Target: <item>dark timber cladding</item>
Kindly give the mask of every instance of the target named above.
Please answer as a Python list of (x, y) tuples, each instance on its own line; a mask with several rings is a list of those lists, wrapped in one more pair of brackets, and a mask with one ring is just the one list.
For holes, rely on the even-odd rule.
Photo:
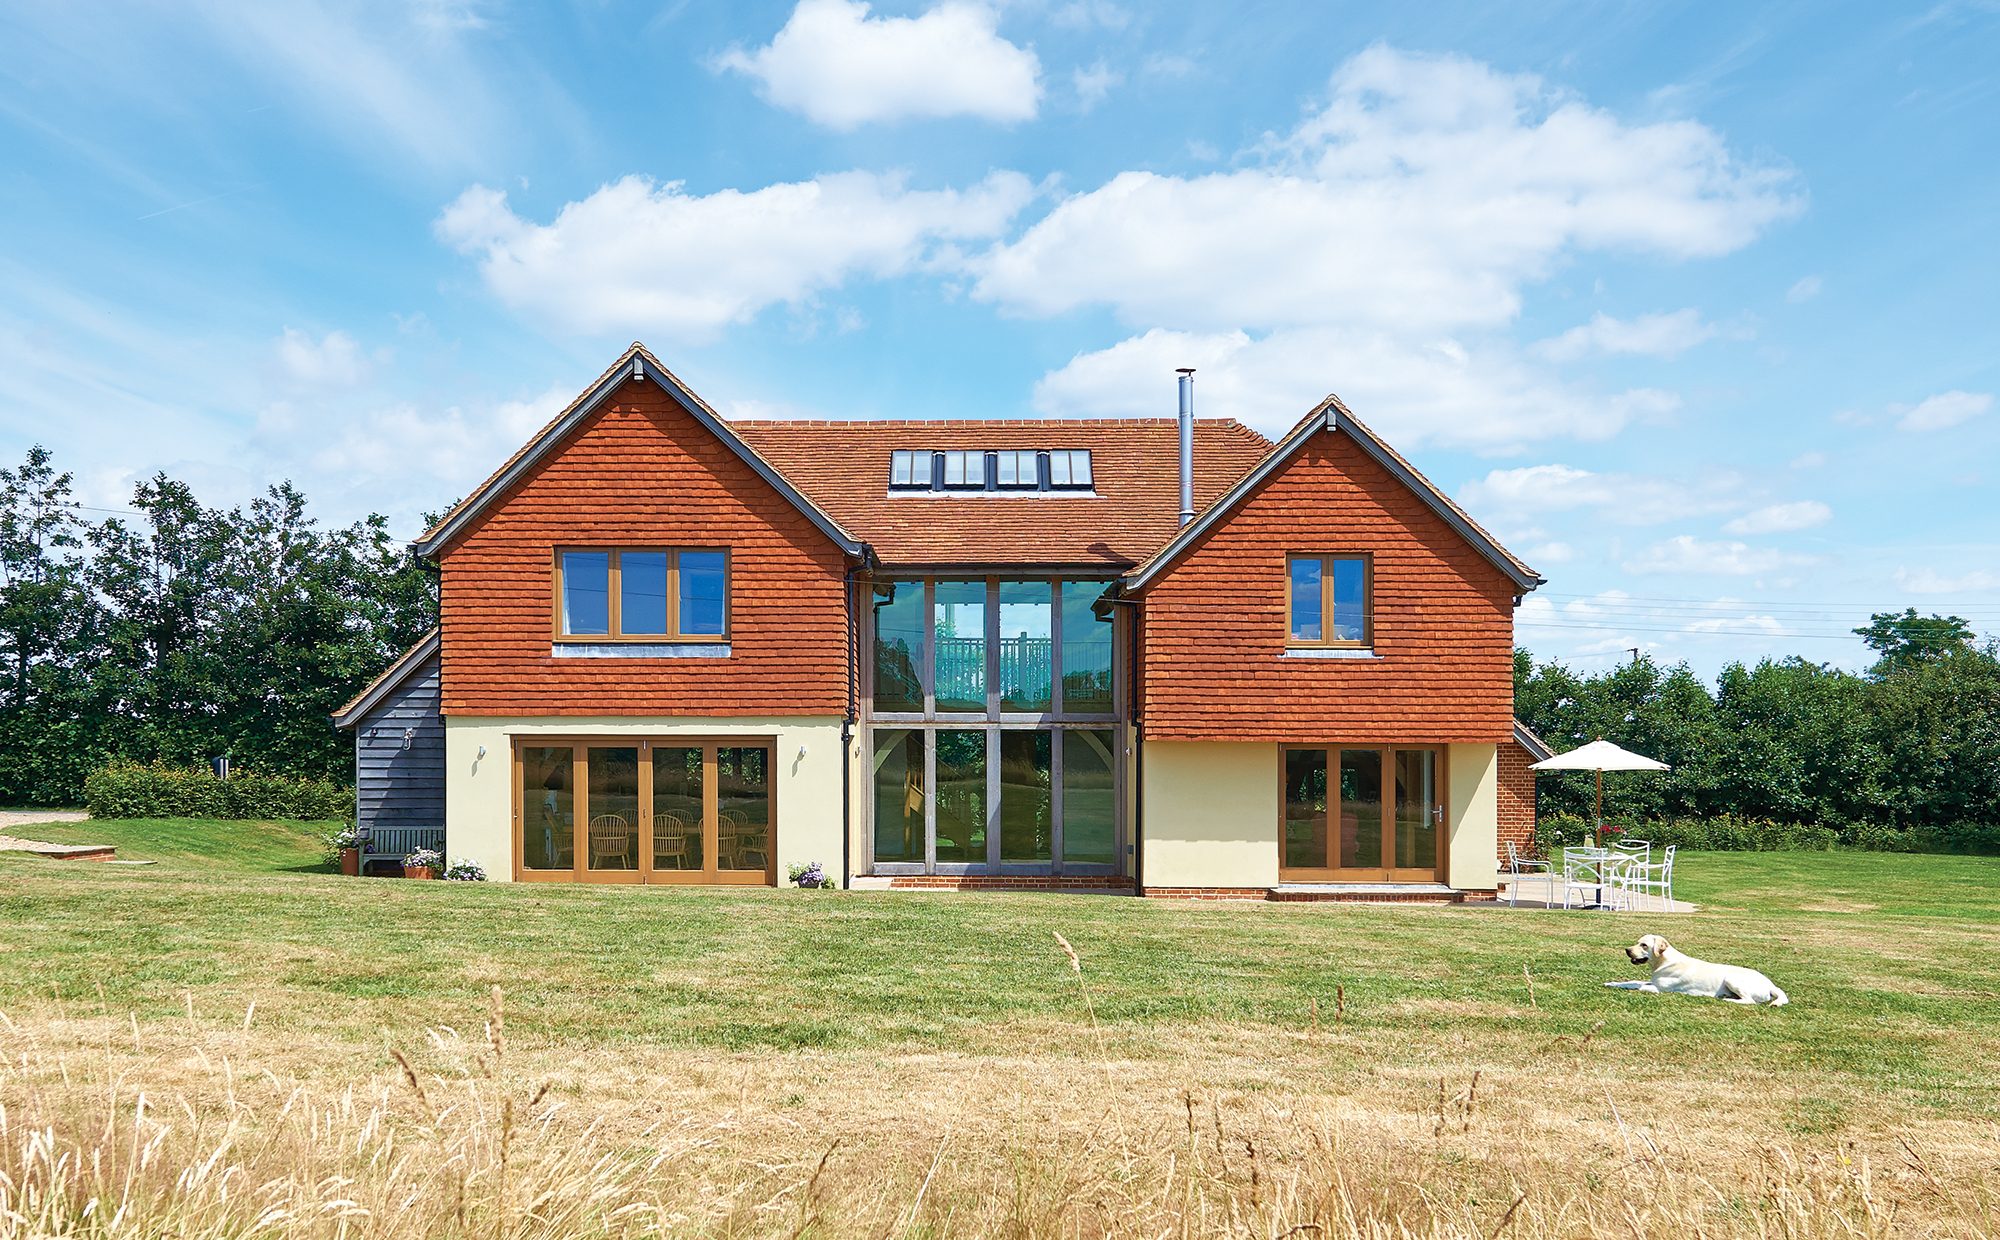
[(431, 634), (334, 718), (337, 725), (354, 732), (356, 749), (356, 826), (365, 833), (380, 828), (443, 827), (445, 816), (444, 724), (440, 713), (440, 658), (436, 633)]

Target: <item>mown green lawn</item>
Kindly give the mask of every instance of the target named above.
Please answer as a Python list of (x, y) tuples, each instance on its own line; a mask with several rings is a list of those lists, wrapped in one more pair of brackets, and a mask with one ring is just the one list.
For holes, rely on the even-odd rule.
[[(317, 844), (302, 826), (172, 821), (79, 823), (22, 830), (40, 839), (117, 844), (120, 856), (159, 864), (129, 868), (0, 855), (0, 1011), (73, 1010), (168, 1022), (193, 1007), (216, 1018), (257, 1004), (257, 1028), (328, 1049), (380, 1047), (383, 1031), (474, 1021), (492, 984), (505, 987), (511, 1036), (545, 1045), (808, 1049), (850, 1053), (1083, 1054), (1094, 1036), (1052, 931), (1074, 943), (1111, 1054), (1141, 1060), (1245, 1033), (1306, 1029), (1316, 1002), (1321, 1023), (1377, 1048), (1382, 1068), (1418, 1067), (1442, 1053), (1521, 1067), (1590, 1036), (1592, 1055), (1794, 1079), (1811, 1094), (1880, 1100), (1893, 1108), (1999, 1117), (2000, 1029), (2000, 859), (1867, 854), (1682, 854), (1678, 893), (1706, 911), (1675, 917), (1460, 908), (1182, 903), (1099, 896), (596, 888), (346, 879), (321, 871)], [(1646, 931), (1660, 931), (1697, 955), (1762, 967), (1793, 995), (1791, 1007), (1764, 1009), (1605, 990), (1602, 981), (1638, 976), (1618, 950)]]

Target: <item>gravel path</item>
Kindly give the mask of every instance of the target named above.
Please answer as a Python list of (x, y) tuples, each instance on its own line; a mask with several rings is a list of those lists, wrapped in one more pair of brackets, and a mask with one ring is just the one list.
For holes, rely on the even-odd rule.
[(88, 815), (85, 811), (63, 810), (0, 810), (0, 828), (8, 828), (27, 824), (57, 822), (75, 822), (87, 820)]

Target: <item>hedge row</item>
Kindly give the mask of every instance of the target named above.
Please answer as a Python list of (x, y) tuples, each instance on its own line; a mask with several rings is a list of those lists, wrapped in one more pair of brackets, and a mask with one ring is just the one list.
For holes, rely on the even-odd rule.
[[(1862, 824), (1836, 828), (1818, 824), (1799, 824), (1732, 816), (1701, 819), (1685, 818), (1644, 821), (1607, 818), (1606, 826), (1627, 835), (1648, 840), (1658, 849), (1672, 844), (1690, 850), (1733, 851), (1824, 851), (1838, 847), (1873, 851), (1981, 855), (2000, 855), (2000, 825), (1967, 823), (1940, 827), (1896, 827)], [(1539, 852), (1583, 842), (1588, 830), (1587, 820), (1569, 815), (1554, 815), (1538, 822), (1535, 839)]]
[(255, 773), (236, 773), (226, 780), (217, 778), (208, 768), (118, 762), (93, 772), (85, 781), (86, 808), (93, 818), (126, 819), (179, 817), (240, 820), (351, 821), (354, 813), (354, 793), (329, 781)]

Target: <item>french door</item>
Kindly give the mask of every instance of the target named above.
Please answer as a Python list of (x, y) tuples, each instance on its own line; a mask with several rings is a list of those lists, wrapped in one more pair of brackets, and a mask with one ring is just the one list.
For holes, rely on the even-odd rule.
[(1392, 747), (1289, 746), (1284, 748), (1280, 875), (1286, 881), (1436, 882), (1443, 879), (1446, 840), (1442, 750), (1432, 747)]
[(772, 741), (752, 738), (717, 739), (535, 738), (514, 742), (514, 810), (515, 878), (527, 881), (580, 881), (620, 884), (653, 883), (775, 885), (775, 798)]

